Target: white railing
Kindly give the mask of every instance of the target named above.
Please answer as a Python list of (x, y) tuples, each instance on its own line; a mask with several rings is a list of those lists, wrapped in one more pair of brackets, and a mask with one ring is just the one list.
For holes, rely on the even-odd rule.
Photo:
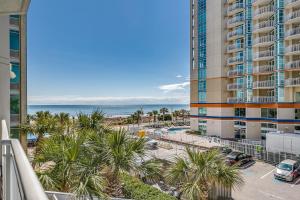
[(236, 30), (232, 31), (227, 34), (227, 39), (229, 39), (236, 36), (243, 36), (244, 34), (243, 30), (241, 29)]
[(286, 48), (286, 53), (295, 52), (296, 52), (300, 51), (300, 44), (293, 44), (295, 45), (291, 45)]
[(227, 72), (227, 76), (231, 77), (234, 76), (242, 76), (244, 74), (243, 70), (230, 70)]
[(245, 60), (241, 57), (232, 57), (228, 58), (227, 64), (228, 62), (229, 66), (231, 64), (243, 62)]
[(259, 37), (255, 39), (253, 43), (254, 45), (262, 43), (273, 42), (274, 40), (274, 35), (267, 35), (265, 36)]
[(232, 84), (227, 84), (227, 90), (234, 90), (243, 89), (244, 85), (243, 84), (235, 83), (230, 83)]
[(261, 7), (255, 10), (254, 15), (255, 16), (256, 16), (269, 12), (274, 12), (274, 7), (272, 6), (263, 6), (265, 7)]
[(239, 22), (243, 22), (244, 20), (244, 16), (237, 16), (235, 17), (234, 17), (228, 20), (227, 25), (228, 26)]
[(254, 89), (265, 88), (273, 88), (275, 86), (275, 82), (272, 80), (269, 80), (265, 81), (257, 81), (253, 82), (253, 87)]
[(268, 21), (264, 21), (259, 23), (254, 26), (253, 30), (255, 31), (261, 29), (270, 27), (274, 27), (274, 22), (269, 20)]
[(285, 67), (286, 70), (300, 69), (300, 60), (295, 60), (297, 61), (292, 61), (287, 63)]
[(44, 191), (42, 186), (39, 181), (20, 143), (17, 139), (10, 139), (8, 130), (6, 124), (5, 119), (0, 122), (2, 126), (1, 131), (1, 143), (2, 157), (1, 161), (2, 165), (2, 199), (5, 200), (48, 200), (48, 198)]
[(285, 85), (288, 86), (299, 86), (300, 84), (300, 77), (296, 78), (290, 78), (285, 81)]
[(269, 57), (273, 57), (274, 55), (273, 51), (268, 50), (266, 51), (262, 51), (255, 53), (253, 57), (254, 57), (254, 59), (264, 58)]
[(270, 65), (263, 65), (261, 66), (257, 66), (253, 68), (253, 73), (262, 73), (273, 72), (274, 70), (274, 66)]
[(287, 15), (285, 19), (287, 21), (300, 17), (300, 10), (296, 10), (298, 11), (295, 11)]
[(241, 9), (244, 8), (244, 4), (242, 3), (235, 3), (233, 4), (229, 6), (228, 5), (227, 13), (229, 13), (237, 9)]
[(297, 3), (295, 2), (300, 2), (300, 0), (285, 0), (285, 5), (287, 6), (288, 4)]
[(227, 46), (227, 52), (234, 51), (232, 50), (240, 49), (244, 47), (244, 44), (240, 43), (241, 44), (232, 44)]
[(286, 30), (285, 37), (286, 37), (300, 34), (300, 27), (295, 27), (297, 28), (292, 28), (287, 31)]
[(227, 102), (230, 103), (241, 103), (245, 102), (245, 99), (244, 98), (234, 97), (229, 97), (228, 99), (227, 97)]
[(253, 102), (262, 103), (268, 103), (275, 102), (275, 97), (273, 96), (253, 96)]
[(252, 5), (255, 5), (264, 4), (271, 1), (272, 0), (253, 0), (252, 3)]

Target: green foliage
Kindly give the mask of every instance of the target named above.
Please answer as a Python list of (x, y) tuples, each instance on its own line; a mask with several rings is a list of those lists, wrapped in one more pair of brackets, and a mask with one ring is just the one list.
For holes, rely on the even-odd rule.
[(158, 117), (159, 121), (171, 121), (172, 119), (172, 118), (171, 114), (164, 114), (166, 115), (161, 115)]
[(149, 185), (147, 185), (142, 182), (136, 178), (130, 176), (125, 174), (123, 174), (121, 179), (126, 197), (129, 198), (137, 200), (176, 200), (176, 198), (164, 193), (157, 189)]

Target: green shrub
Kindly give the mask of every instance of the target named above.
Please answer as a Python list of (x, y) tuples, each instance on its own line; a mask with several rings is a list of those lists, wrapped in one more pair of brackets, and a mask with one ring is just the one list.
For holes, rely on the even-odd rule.
[(130, 198), (136, 200), (176, 200), (176, 198), (164, 193), (157, 189), (149, 185), (145, 184), (136, 178), (132, 177), (128, 175), (122, 175), (121, 181), (122, 181), (124, 193), (126, 197), (126, 198)]

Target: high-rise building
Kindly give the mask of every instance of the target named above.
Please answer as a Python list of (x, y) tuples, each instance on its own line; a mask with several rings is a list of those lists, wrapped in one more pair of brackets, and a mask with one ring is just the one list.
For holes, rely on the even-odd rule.
[(272, 131), (280, 131), (300, 133), (300, 0), (191, 0), (191, 6), (191, 112), (191, 126), (194, 131), (198, 131), (202, 134), (218, 136), (224, 138), (264, 139), (267, 132)]

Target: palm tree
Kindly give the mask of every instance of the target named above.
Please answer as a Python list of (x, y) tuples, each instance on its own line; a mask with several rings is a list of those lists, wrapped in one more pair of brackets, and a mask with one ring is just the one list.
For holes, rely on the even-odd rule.
[(185, 123), (185, 118), (189, 115), (189, 111), (185, 110), (186, 109), (182, 109), (179, 111), (181, 116), (183, 120), (183, 123)]
[(243, 180), (239, 171), (236, 166), (227, 166), (224, 160), (217, 151), (213, 151), (201, 152), (187, 148), (186, 151), (187, 155), (187, 159), (178, 157), (176, 158), (175, 163), (171, 164), (167, 172), (166, 178), (168, 182), (177, 186), (178, 186), (183, 195), (186, 199), (197, 200), (203, 200), (208, 198), (208, 191), (216, 185), (218, 185), (227, 188), (231, 188), (235, 189), (243, 183)]
[(71, 122), (69, 113), (66, 113), (62, 112), (60, 113), (55, 115), (54, 118), (57, 120), (58, 126), (59, 127), (63, 130), (67, 132), (68, 134), (71, 124)]
[(154, 122), (158, 121), (157, 120), (158, 111), (157, 110), (153, 110), (152, 112), (154, 116)]
[(164, 107), (160, 109), (160, 113), (164, 114), (163, 115), (163, 121), (165, 121), (165, 114), (169, 112), (167, 108)]
[(149, 112), (147, 113), (149, 117), (149, 124), (150, 124), (153, 117), (153, 112)]
[(77, 116), (77, 125), (79, 129), (93, 129), (91, 130), (101, 129), (102, 125), (103, 127), (104, 118), (105, 120), (104, 113), (98, 110), (94, 111), (90, 114), (90, 115), (82, 113), (79, 113)]
[(177, 110), (176, 109), (173, 113), (173, 117), (175, 117), (175, 122), (179, 121), (178, 120), (179, 115), (180, 117), (180, 112)]

